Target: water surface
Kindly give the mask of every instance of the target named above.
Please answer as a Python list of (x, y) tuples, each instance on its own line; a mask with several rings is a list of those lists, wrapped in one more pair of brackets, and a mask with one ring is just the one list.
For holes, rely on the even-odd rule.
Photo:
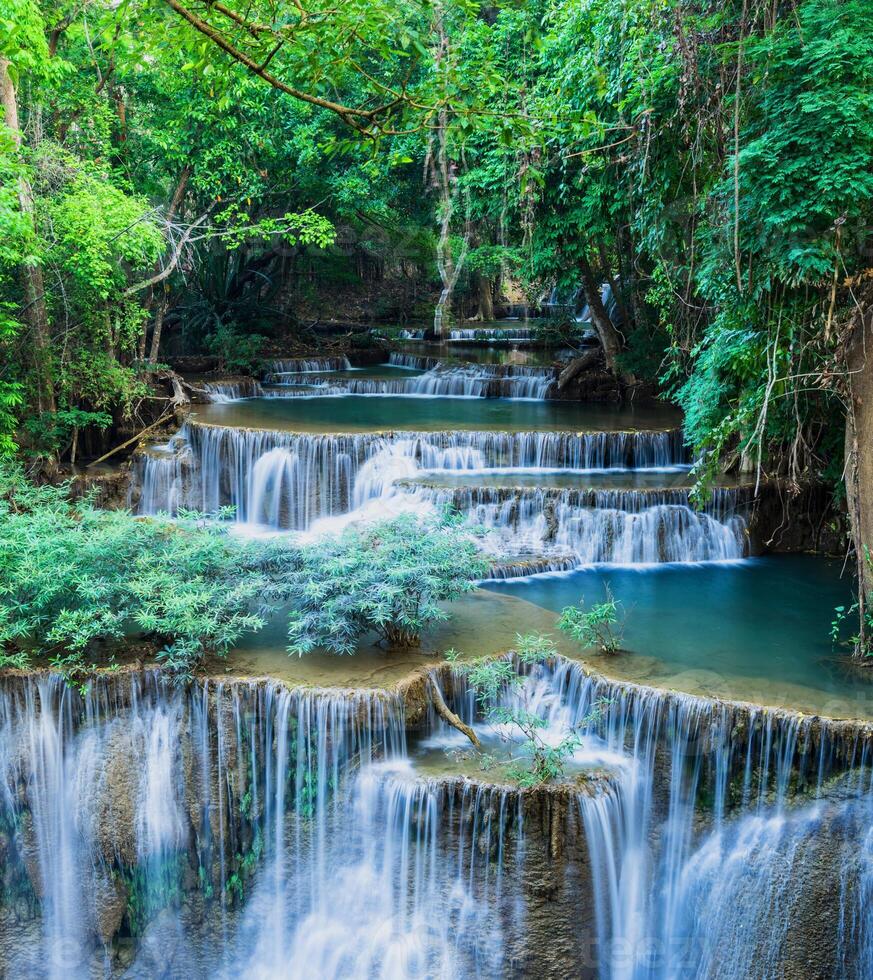
[[(610, 676), (699, 695), (747, 701), (840, 718), (873, 718), (873, 676), (848, 667), (845, 648), (832, 649), (829, 634), (834, 607), (849, 600), (850, 584), (840, 577), (841, 562), (803, 556), (773, 556), (727, 564), (656, 567), (641, 569), (607, 567), (486, 584), (482, 588), (446, 607), (453, 616), (424, 633), (421, 649), (392, 654), (376, 646), (372, 637), (354, 657), (315, 654), (300, 658), (287, 656), (282, 617), (241, 645), (224, 665), (229, 673), (274, 676), (293, 684), (348, 687), (380, 687), (395, 683), (417, 667), (436, 662), (450, 647), (470, 657), (503, 653), (513, 647), (517, 632), (548, 632), (563, 655), (584, 660), (591, 667)], [(560, 609), (583, 600), (588, 606), (605, 598), (607, 584), (622, 604), (625, 623), (623, 645), (628, 652), (609, 658), (587, 650), (555, 628)]]
[(630, 652), (616, 657), (585, 656), (590, 665), (610, 675), (692, 693), (750, 701), (836, 717), (873, 717), (873, 671), (860, 673), (846, 665), (846, 648), (833, 649), (829, 634), (835, 606), (852, 602), (849, 575), (841, 576), (842, 562), (807, 556), (770, 556), (725, 564), (678, 565), (638, 568), (605, 566), (563, 574), (486, 584), (485, 588), (500, 595), (516, 597), (554, 614), (583, 598), (586, 606), (604, 600), (608, 586), (623, 605), (625, 625), (623, 644)]
[(655, 430), (675, 428), (682, 424), (679, 413), (667, 406), (636, 410), (632, 408), (541, 400), (530, 400), (382, 395), (338, 395), (282, 399), (246, 399), (230, 403), (197, 406), (193, 416), (199, 421), (229, 427), (256, 428), (315, 433), (364, 432), (396, 430), (411, 431), (598, 431)]

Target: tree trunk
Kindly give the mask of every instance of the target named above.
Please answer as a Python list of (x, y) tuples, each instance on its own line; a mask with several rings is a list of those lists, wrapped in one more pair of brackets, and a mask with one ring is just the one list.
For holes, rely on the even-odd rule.
[[(435, 157), (429, 152), (427, 165), (431, 168), (435, 185), (439, 188), (441, 205), (440, 232), (436, 250), (436, 262), (442, 285), (441, 293), (434, 311), (434, 334), (439, 338), (443, 338), (447, 332), (446, 311), (451, 317), (451, 305), (455, 287), (463, 267), (469, 247), (471, 231), (469, 219), (469, 200), (465, 191), (465, 230), (459, 254), (456, 260), (452, 254), (451, 229), (459, 189), (453, 163), (448, 160), (446, 142), (447, 112), (444, 108), (439, 116), (437, 139), (437, 152)], [(445, 46), (445, 40), (440, 22), (440, 31)]]
[(849, 404), (846, 416), (845, 461), (845, 480), (848, 510), (856, 555), (860, 622), (859, 635), (860, 641), (855, 655), (860, 658), (866, 657), (868, 638), (866, 626), (866, 615), (870, 595), (873, 590), (873, 567), (867, 551), (873, 547), (873, 328), (873, 310), (865, 310), (856, 316), (851, 337), (847, 345), (846, 358), (848, 372)]
[(617, 358), (622, 349), (621, 337), (609, 317), (602, 302), (599, 289), (587, 257), (583, 255), (580, 260), (580, 268), (582, 279), (582, 287), (592, 318), (592, 322), (603, 349), (607, 367), (613, 374), (618, 374)]
[(429, 683), (429, 687), (432, 703), (437, 713), (443, 720), (466, 736), (477, 749), (482, 747), (480, 741), (474, 730), (463, 722), (447, 705), (437, 682), (431, 677)]
[(153, 365), (157, 364), (164, 317), (168, 306), (166, 291), (162, 285), (161, 290), (161, 294), (156, 307), (152, 335), (151, 345), (148, 363)]
[[(151, 345), (148, 363), (152, 365), (157, 364), (163, 323), (168, 306), (167, 292), (164, 286), (160, 285), (161, 291), (156, 310), (153, 328)], [(181, 204), (186, 189), (190, 174), (190, 167), (186, 164), (182, 170), (165, 218), (165, 227), (169, 228)], [(154, 271), (156, 275), (160, 272), (160, 263), (156, 263)]]
[[(39, 412), (54, 412), (56, 408), (50, 358), (50, 328), (41, 266), (24, 264), (21, 270), (24, 303), (23, 312), (31, 333), (37, 405)], [(19, 124), (15, 89), (9, 71), (9, 60), (0, 57), (0, 99), (2, 103), (5, 123), (12, 135), (16, 148), (20, 150), (22, 142)], [(32, 189), (26, 177), (21, 177), (18, 186), (18, 197), (20, 210), (36, 229)]]
[(597, 363), (602, 353), (596, 348), (592, 348), (578, 357), (571, 360), (567, 366), (561, 371), (558, 381), (558, 390), (562, 390), (584, 372)]
[(611, 285), (615, 302), (625, 328), (629, 328), (631, 325), (630, 317), (628, 309), (624, 301), (622, 289), (624, 284), (620, 282), (620, 278), (613, 275), (611, 266), (605, 248), (601, 241), (598, 244), (598, 252), (604, 276)]
[(476, 273), (478, 297), (478, 312), (477, 319), (484, 322), (494, 320), (494, 312), (492, 282), (488, 277), (481, 273)]

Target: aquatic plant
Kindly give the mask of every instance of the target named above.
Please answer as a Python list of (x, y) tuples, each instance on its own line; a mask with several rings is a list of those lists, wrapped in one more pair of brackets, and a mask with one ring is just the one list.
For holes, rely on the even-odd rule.
[(621, 603), (615, 599), (610, 587), (606, 585), (606, 599), (586, 610), (581, 602), (575, 606), (568, 606), (563, 609), (557, 627), (570, 635), (586, 647), (595, 647), (605, 654), (614, 654), (619, 651), (623, 633), (623, 628)]

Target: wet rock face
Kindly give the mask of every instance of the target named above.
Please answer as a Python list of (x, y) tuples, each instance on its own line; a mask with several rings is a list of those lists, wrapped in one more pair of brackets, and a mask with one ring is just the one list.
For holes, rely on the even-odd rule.
[(93, 808), (82, 816), (91, 823), (90, 830), (103, 861), (110, 866), (116, 862), (130, 867), (137, 863), (137, 811), (139, 800), (139, 786), (144, 747), (141, 739), (126, 724), (115, 724), (107, 740), (105, 757), (101, 766), (95, 767), (96, 782), (93, 788)]
[(102, 471), (81, 473), (73, 476), (71, 483), (71, 495), (74, 500), (92, 494), (93, 505), (103, 509), (119, 509), (127, 506), (130, 484), (130, 468), (126, 465), (109, 468)]
[(103, 945), (109, 945), (120, 929), (127, 909), (130, 896), (124, 882), (116, 875), (102, 870), (97, 874), (94, 896), (96, 916), (96, 930), (98, 938)]
[(813, 484), (803, 486), (795, 492), (790, 492), (777, 482), (763, 484), (753, 509), (749, 526), (751, 554), (774, 553), (814, 553), (838, 556), (844, 554), (849, 537), (846, 513), (834, 504), (833, 495), (826, 486)]
[(594, 978), (597, 974), (591, 957), (596, 946), (595, 909), (590, 883), (591, 878), (583, 830), (574, 793), (567, 787), (552, 789), (546, 788), (530, 793), (525, 801), (525, 854), (520, 878), (526, 901), (525, 934), (513, 937), (511, 947), (517, 976)]

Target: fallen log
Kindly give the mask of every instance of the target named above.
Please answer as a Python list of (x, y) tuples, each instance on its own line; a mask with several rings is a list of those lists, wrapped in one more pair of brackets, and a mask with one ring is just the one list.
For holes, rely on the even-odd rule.
[(558, 381), (558, 389), (562, 390), (572, 381), (590, 367), (597, 363), (601, 356), (601, 351), (599, 347), (594, 347), (586, 351), (578, 357), (573, 359), (560, 373)]

